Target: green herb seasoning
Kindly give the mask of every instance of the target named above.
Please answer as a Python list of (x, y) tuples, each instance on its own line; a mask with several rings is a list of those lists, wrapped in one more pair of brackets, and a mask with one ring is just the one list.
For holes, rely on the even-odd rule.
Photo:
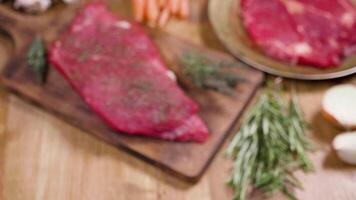
[(296, 199), (295, 195), (287, 188), (294, 187), (301, 187), (299, 181), (293, 176), (292, 171), (297, 168), (301, 168), (305, 171), (313, 170), (313, 165), (306, 154), (306, 151), (311, 147), (305, 134), (306, 124), (299, 106), (294, 98), (287, 104), (279, 94), (268, 89), (262, 95), (243, 124), (241, 128), (232, 141), (227, 150), (227, 155), (234, 160), (233, 168), (228, 183), (234, 190), (234, 200), (244, 200), (247, 194), (247, 189), (250, 184), (255, 188), (259, 189), (269, 195), (279, 191), (283, 192), (290, 199)]
[(196, 87), (207, 89), (213, 89), (226, 94), (231, 95), (235, 95), (235, 87), (239, 81), (245, 80), (226, 68), (233, 66), (237, 66), (231, 63), (215, 62), (206, 57), (199, 54), (190, 52), (190, 53), (185, 54), (181, 60), (184, 75), (188, 76), (192, 82)]
[(27, 57), (27, 62), (33, 72), (34, 72), (39, 83), (44, 83), (46, 78), (48, 68), (47, 61), (47, 57), (46, 59), (47, 54), (45, 46), (41, 38), (40, 37), (36, 37), (28, 50)]

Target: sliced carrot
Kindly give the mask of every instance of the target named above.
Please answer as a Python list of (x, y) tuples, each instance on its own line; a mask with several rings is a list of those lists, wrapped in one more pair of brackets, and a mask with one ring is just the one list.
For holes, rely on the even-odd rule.
[(153, 28), (156, 24), (159, 16), (159, 9), (157, 0), (146, 0), (148, 1), (147, 4), (147, 11), (148, 25), (153, 26)]
[(188, 17), (189, 15), (189, 0), (181, 0), (181, 2), (179, 12), (179, 16), (184, 19)]
[(170, 16), (170, 12), (169, 9), (165, 8), (167, 9), (165, 9), (162, 11), (158, 21), (158, 25), (161, 29), (164, 25), (166, 25), (168, 21)]
[(146, 9), (145, 9), (147, 5), (146, 4), (146, 0), (133, 0), (134, 17), (137, 21), (142, 22), (144, 20), (145, 12)]

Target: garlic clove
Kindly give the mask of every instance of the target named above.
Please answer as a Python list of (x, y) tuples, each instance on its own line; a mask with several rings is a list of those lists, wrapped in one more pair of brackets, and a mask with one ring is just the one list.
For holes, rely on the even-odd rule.
[(167, 76), (174, 81), (177, 81), (177, 78), (174, 72), (170, 70), (167, 71)]
[(352, 132), (347, 132), (339, 135), (335, 137), (332, 144), (339, 158), (343, 161), (350, 164), (356, 165), (356, 131)]
[(341, 84), (343, 85), (338, 85), (331, 88), (327, 90), (323, 98), (322, 105), (322, 113), (325, 118), (332, 123), (340, 127), (347, 129), (352, 129), (356, 128), (356, 86), (349, 84)]

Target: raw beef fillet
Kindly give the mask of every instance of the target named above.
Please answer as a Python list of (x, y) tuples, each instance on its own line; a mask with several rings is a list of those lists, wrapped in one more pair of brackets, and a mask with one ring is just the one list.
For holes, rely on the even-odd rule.
[(171, 140), (204, 142), (208, 135), (208, 131), (205, 125), (197, 115), (198, 105), (188, 97), (168, 75), (169, 72), (164, 64), (156, 47), (138, 24), (132, 23), (114, 15), (101, 3), (91, 3), (82, 8), (67, 29), (62, 32), (58, 40), (54, 42), (50, 48), (49, 59), (58, 71), (62, 73), (71, 85), (81, 96), (88, 105), (114, 129), (123, 132), (130, 134), (149, 136)]
[(355, 53), (356, 39), (356, 9), (354, 5), (347, 0), (249, 0), (241, 0), (242, 16), (244, 24), (248, 32), (253, 39), (267, 55), (294, 64), (299, 63), (324, 68), (332, 67), (338, 65), (343, 57)]

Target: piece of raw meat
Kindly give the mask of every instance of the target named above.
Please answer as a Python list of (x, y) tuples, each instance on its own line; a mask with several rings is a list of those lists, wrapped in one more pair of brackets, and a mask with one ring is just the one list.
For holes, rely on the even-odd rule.
[(267, 55), (293, 64), (298, 63), (324, 68), (332, 67), (338, 65), (343, 57), (352, 53), (356, 40), (355, 32), (356, 28), (356, 14), (355, 6), (347, 0), (245, 0), (241, 0), (242, 16), (244, 24), (248, 32), (253, 39)]
[(169, 140), (182, 141), (187, 141), (192, 140), (198, 142), (203, 142), (207, 139), (208, 135), (208, 130), (203, 122), (198, 115), (193, 115), (187, 119), (181, 126), (176, 128), (176, 129), (162, 133), (159, 137), (165, 139)]
[(201, 142), (207, 138), (208, 134), (207, 128), (197, 115), (198, 105), (183, 93), (175, 81), (169, 78), (167, 69), (161, 58), (157, 48), (139, 25), (128, 21), (114, 15), (101, 3), (91, 3), (82, 8), (68, 27), (52, 45), (49, 52), (49, 60), (64, 76), (90, 107), (112, 127), (116, 130), (130, 134), (151, 136), (170, 140), (185, 141), (191, 140)]

